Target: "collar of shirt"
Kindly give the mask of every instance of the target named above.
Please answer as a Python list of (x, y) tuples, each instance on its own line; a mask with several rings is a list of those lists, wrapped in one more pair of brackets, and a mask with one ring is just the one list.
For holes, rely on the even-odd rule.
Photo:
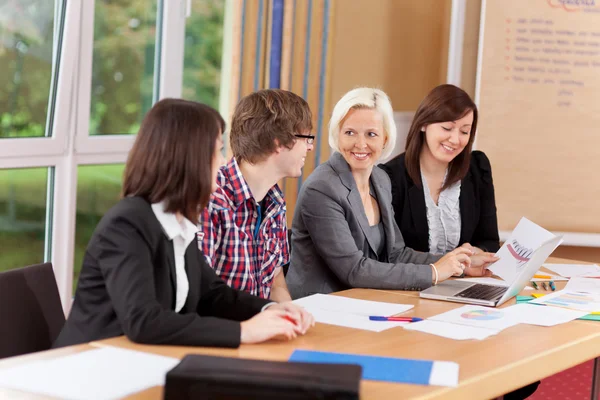
[(176, 237), (180, 236), (185, 239), (186, 243), (189, 244), (194, 238), (198, 230), (197, 226), (183, 216), (181, 224), (177, 219), (176, 215), (173, 212), (164, 212), (164, 202), (160, 202), (158, 203), (153, 203), (151, 207), (155, 215), (162, 227), (164, 232), (171, 241)]
[[(227, 164), (220, 169), (218, 177), (218, 183), (220, 187), (232, 200), (235, 208), (236, 208), (243, 204), (249, 199), (253, 198), (251, 191), (244, 178), (234, 156)], [(268, 190), (266, 197), (268, 197), (280, 207), (285, 204), (283, 196), (283, 193), (277, 184), (276, 184)]]

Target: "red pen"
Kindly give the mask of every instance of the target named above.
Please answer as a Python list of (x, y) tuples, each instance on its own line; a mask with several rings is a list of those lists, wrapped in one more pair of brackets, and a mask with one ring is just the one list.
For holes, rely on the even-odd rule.
[(373, 321), (383, 321), (404, 322), (415, 322), (422, 321), (422, 319), (421, 318), (413, 317), (406, 317), (398, 316), (394, 317), (394, 316), (390, 317), (380, 316), (370, 316), (369, 319)]

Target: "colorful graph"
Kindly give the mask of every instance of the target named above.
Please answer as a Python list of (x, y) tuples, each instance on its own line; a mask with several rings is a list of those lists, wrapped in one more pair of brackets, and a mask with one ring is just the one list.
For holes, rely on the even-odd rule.
[(462, 319), (463, 318), (472, 320), (487, 321), (500, 319), (503, 317), (503, 313), (499, 311), (493, 310), (471, 310), (461, 314)]
[(586, 305), (595, 301), (593, 297), (588, 294), (584, 293), (578, 293), (568, 292), (554, 298), (545, 301), (546, 304), (564, 307), (574, 307), (584, 305)]

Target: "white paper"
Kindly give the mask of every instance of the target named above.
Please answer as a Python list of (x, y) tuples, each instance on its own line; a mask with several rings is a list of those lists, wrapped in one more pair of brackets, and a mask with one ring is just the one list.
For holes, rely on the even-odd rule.
[(375, 332), (379, 332), (399, 326), (411, 324), (407, 322), (381, 321), (371, 321), (368, 316), (325, 310), (313, 307), (310, 311), (314, 317), (316, 322), (327, 324), (371, 331)]
[(600, 267), (595, 264), (591, 265), (577, 264), (544, 264), (543, 266), (548, 269), (564, 277), (570, 278), (573, 277), (600, 277)]
[(579, 292), (600, 293), (600, 279), (596, 278), (576, 277), (571, 278), (565, 287), (564, 290), (576, 291)]
[(406, 311), (414, 307), (413, 305), (400, 304), (371, 301), (355, 299), (339, 296), (320, 294), (316, 294), (293, 301), (311, 312), (312, 309), (317, 308), (323, 310), (348, 313), (367, 316), (392, 316)]
[(455, 387), (458, 385), (459, 371), (459, 366), (456, 362), (440, 361), (434, 361), (430, 375), (429, 384), (433, 385)]
[(500, 331), (507, 328), (518, 324), (520, 321), (510, 314), (501, 309), (479, 306), (466, 305), (429, 318), (431, 320), (446, 322), (459, 325), (464, 325)]
[(530, 258), (534, 250), (536, 249), (546, 241), (554, 237), (552, 233), (523, 217), (513, 231), (508, 239), (499, 250), (496, 254), (500, 259), (488, 268), (496, 275), (502, 278), (510, 285), (521, 271)]
[(502, 309), (506, 312), (510, 313), (522, 323), (526, 324), (544, 326), (552, 326), (569, 322), (588, 314), (587, 312), (555, 307), (551, 307), (534, 304), (525, 304), (521, 303)]
[(164, 385), (166, 373), (179, 363), (179, 359), (112, 347), (105, 347), (47, 360), (36, 361), (0, 370), (0, 387), (8, 388), (50, 396), (62, 399), (88, 399), (97, 400), (121, 398), (154, 386)]
[(455, 280), (463, 281), (471, 283), (475, 283), (491, 285), (508, 287), (509, 285), (508, 283), (503, 280), (489, 277), (474, 277), (470, 278), (460, 278)]
[(497, 330), (461, 325), (427, 319), (427, 320), (411, 323), (404, 326), (405, 330), (417, 331), (431, 334), (455, 340), (466, 340), (473, 339), (482, 340), (498, 333), (500, 331)]
[(530, 304), (544, 304), (548, 306), (560, 307), (584, 311), (588, 313), (593, 312), (600, 312), (600, 294), (596, 293), (588, 293), (565, 290), (560, 290), (531, 301)]

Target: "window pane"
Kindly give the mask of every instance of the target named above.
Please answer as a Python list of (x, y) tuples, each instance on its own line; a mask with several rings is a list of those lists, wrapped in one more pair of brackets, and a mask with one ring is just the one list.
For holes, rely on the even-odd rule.
[(44, 258), (46, 226), (48, 168), (28, 168), (26, 169), (8, 169), (0, 170), (0, 271), (22, 267), (43, 262)]
[(133, 134), (137, 132), (143, 116), (152, 105), (155, 47), (157, 0), (96, 0), (95, 11), (94, 41), (92, 75), (90, 125), (90, 134)]
[(186, 99), (202, 102), (218, 109), (223, 37), (223, 30), (225, 6), (225, 0), (192, 0), (192, 14), (186, 21), (184, 67), (182, 97)]
[(77, 198), (76, 226), (73, 289), (76, 287), (82, 265), (83, 257), (89, 241), (99, 221), (106, 212), (119, 201), (122, 182), (122, 177), (124, 169), (124, 164), (110, 164), (106, 165), (87, 165), (78, 167)]
[(52, 75), (55, 5), (60, 2), (45, 0), (20, 0), (18, 1), (0, 1), (0, 138), (13, 137), (44, 137)]

